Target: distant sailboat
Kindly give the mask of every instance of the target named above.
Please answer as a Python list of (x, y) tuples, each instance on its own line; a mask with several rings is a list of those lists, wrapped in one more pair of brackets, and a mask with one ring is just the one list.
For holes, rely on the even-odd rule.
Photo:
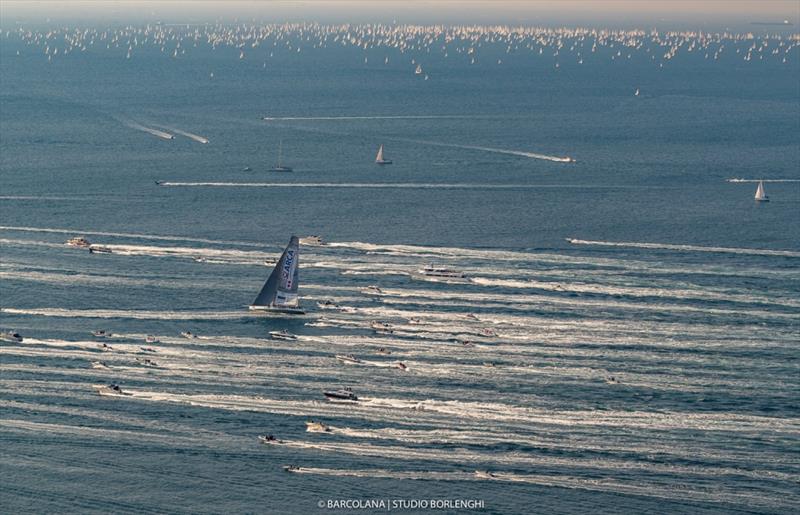
[(268, 313), (299, 314), (305, 314), (299, 305), (298, 287), (299, 283), (299, 238), (293, 235), (275, 267), (257, 297), (249, 307), (250, 310)]
[(420, 64), (417, 64), (415, 71), (416, 76), (417, 75), (421, 75), (423, 72), (423, 70)]
[(634, 96), (638, 96), (640, 95), (640, 91), (638, 87), (635, 91)]
[(287, 166), (282, 165), (282, 140), (279, 141), (278, 157), (277, 164), (270, 170), (276, 172), (292, 172), (294, 168)]
[(383, 165), (392, 164), (392, 161), (390, 160), (385, 159), (384, 154), (384, 146), (380, 145), (376, 158), (375, 162), (379, 165)]
[(766, 196), (763, 185), (763, 181), (760, 180), (754, 197), (756, 201), (766, 202), (770, 201), (768, 196)]

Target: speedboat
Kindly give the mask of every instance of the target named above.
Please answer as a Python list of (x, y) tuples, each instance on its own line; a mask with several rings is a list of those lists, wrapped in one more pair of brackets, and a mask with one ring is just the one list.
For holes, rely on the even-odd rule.
[(606, 383), (609, 384), (620, 384), (620, 381), (613, 376), (611, 376), (606, 379)]
[(11, 331), (7, 331), (9, 332), (4, 332), (0, 333), (0, 341), (4, 341), (16, 343), (19, 343), (23, 341), (23, 337), (19, 333)]
[(91, 368), (96, 369), (109, 369), (108, 365), (105, 363), (101, 361), (92, 361), (91, 364)]
[(328, 390), (323, 392), (323, 393), (327, 399), (335, 401), (337, 400), (354, 401), (358, 401), (358, 397), (353, 393), (351, 388), (347, 387), (337, 390)]
[(317, 306), (321, 309), (339, 309), (340, 307), (338, 304), (329, 299), (325, 299), (325, 300), (317, 302)]
[(409, 368), (402, 362), (400, 362), (398, 361), (395, 366), (401, 370), (406, 370)]
[(109, 385), (102, 385), (94, 386), (94, 388), (99, 395), (104, 396), (129, 396), (133, 394), (125, 392), (116, 384), (113, 383)]
[(103, 338), (112, 336), (111, 333), (110, 333), (105, 330), (96, 330), (91, 333), (94, 337), (99, 338)]
[(156, 349), (155, 349), (151, 347), (140, 347), (140, 350), (144, 352), (155, 353), (157, 352)]
[(243, 169), (243, 171), (247, 172), (252, 171), (252, 168), (248, 166), (245, 166)]
[(297, 336), (291, 333), (286, 330), (282, 330), (280, 331), (270, 331), (269, 334), (272, 339), (283, 340), (287, 340), (292, 341), (297, 340)]
[(320, 246), (325, 245), (320, 235), (310, 235), (305, 237), (301, 237), (299, 241), (301, 245), (314, 246)]
[(372, 321), (370, 327), (374, 330), (380, 332), (392, 332), (393, 326), (387, 322), (377, 321)]
[(156, 336), (152, 335), (147, 335), (144, 342), (153, 344), (157, 343), (160, 343), (159, 339)]
[(308, 432), (326, 433), (331, 431), (330, 427), (329, 427), (323, 423), (311, 420), (313, 421), (307, 421), (306, 424), (307, 429), (305, 430)]
[(279, 444), (283, 443), (282, 441), (278, 439), (273, 435), (269, 434), (271, 435), (263, 435), (258, 437), (259, 441), (263, 444), (268, 444), (266, 445), (275, 444)]
[(110, 351), (114, 349), (106, 343), (101, 343), (103, 344), (99, 348), (103, 351)]
[(284, 472), (293, 473), (298, 472), (300, 471), (300, 467), (292, 465), (288, 465), (283, 467)]
[(457, 270), (444, 267), (440, 267), (429, 265), (419, 270), (418, 273), (421, 277), (429, 278), (458, 279), (468, 279), (467, 275), (463, 272)]
[(70, 246), (81, 247), (90, 247), (91, 243), (86, 239), (82, 237), (74, 237), (67, 240), (66, 245)]
[(147, 358), (142, 359), (140, 358), (136, 358), (136, 361), (141, 364), (145, 366), (154, 367), (158, 367), (158, 364), (154, 361), (151, 360)]
[(384, 292), (378, 287), (374, 285), (370, 285), (370, 286), (365, 287), (360, 290), (362, 294), (369, 295), (383, 295)]
[(412, 317), (407, 319), (408, 323), (413, 325), (417, 325), (422, 323), (422, 319), (416, 317)]
[(183, 331), (180, 333), (182, 337), (189, 339), (192, 339), (197, 338), (197, 335), (196, 335), (189, 331)]
[(348, 363), (352, 363), (357, 364), (362, 363), (362, 361), (351, 354), (346, 354), (348, 355), (337, 355), (335, 356), (337, 360)]
[(105, 253), (109, 254), (112, 253), (112, 249), (106, 246), (105, 246), (92, 245), (88, 247), (89, 253)]
[(383, 347), (380, 347), (377, 352), (381, 354), (391, 354), (391, 351)]
[(476, 470), (474, 475), (478, 478), (485, 479), (494, 479), (498, 476), (489, 471), (484, 471)]
[(482, 364), (486, 367), (490, 368), (494, 368), (495, 366), (496, 365), (492, 362), (485, 362)]

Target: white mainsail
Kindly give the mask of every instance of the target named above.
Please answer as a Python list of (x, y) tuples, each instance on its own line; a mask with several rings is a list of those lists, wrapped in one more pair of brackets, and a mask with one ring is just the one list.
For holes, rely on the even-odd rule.
[(384, 161), (384, 157), (383, 152), (384, 146), (382, 145), (380, 145), (376, 158), (376, 162), (379, 163), (383, 161)]
[(765, 193), (763, 185), (763, 181), (759, 181), (757, 189), (755, 195), (755, 200), (760, 201), (766, 201), (769, 199), (768, 198)]

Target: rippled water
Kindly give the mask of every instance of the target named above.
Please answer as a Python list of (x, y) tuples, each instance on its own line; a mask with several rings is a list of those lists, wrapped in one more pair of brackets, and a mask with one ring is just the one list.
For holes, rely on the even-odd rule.
[[(453, 65), (423, 84), (401, 70), (380, 72), (353, 65), (347, 52), (331, 52), (328, 65), (298, 57), (271, 71), (207, 53), (179, 62), (148, 54), (130, 64), (93, 54), (68, 62), (12, 59), (16, 44), (4, 42), (0, 102), (2, 328), (20, 331), (25, 341), (0, 345), (2, 504), (8, 511), (312, 513), (326, 499), (482, 499), (489, 513), (568, 512), (790, 512), (798, 508), (800, 281), (800, 191), (796, 182), (766, 184), (771, 203), (754, 205), (752, 183), (725, 183), (728, 177), (798, 178), (796, 67), (719, 65), (712, 88), (707, 67), (691, 61), (664, 72), (636, 67), (550, 70), (533, 62), (513, 62), (494, 74)], [(262, 319), (246, 310), (291, 234), (323, 234), (329, 245), (301, 248), (301, 296), (309, 314), (291, 319)], [(120, 118), (175, 128), (210, 139), (208, 145), (185, 137), (167, 142), (120, 122)], [(465, 271), (468, 282), (423, 281), (413, 274), (429, 262)], [(328, 403), (321, 391), (348, 385), (358, 394), (359, 403)], [(99, 255), (64, 245), (65, 239), (81, 235), (113, 252)], [(268, 174), (280, 138), (293, 175)], [(117, 381), (130, 396), (100, 398), (92, 387)], [(396, 163), (378, 169), (371, 163), (380, 142)], [(299, 335), (296, 341), (269, 340), (266, 331), (284, 329)], [(570, 165), (503, 151), (577, 158)], [(307, 433), (304, 422), (314, 419), (331, 426), (330, 433)], [(256, 438), (271, 432), (282, 443), (266, 446)], [(393, 333), (374, 332), (374, 321), (390, 323)], [(342, 363), (336, 354), (354, 354), (362, 363)], [(114, 333), (104, 341), (90, 336), (98, 328)], [(327, 298), (340, 308), (317, 308)], [(631, 85), (648, 92), (634, 99)]]

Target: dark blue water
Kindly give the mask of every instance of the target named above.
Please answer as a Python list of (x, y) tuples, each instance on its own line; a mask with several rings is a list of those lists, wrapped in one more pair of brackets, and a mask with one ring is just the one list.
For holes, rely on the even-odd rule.
[[(156, 46), (106, 48), (106, 42), (47, 61), (42, 43), (28, 44), (16, 33), (2, 35), (0, 50), (0, 290), (0, 327), (24, 334), (23, 344), (2, 343), (1, 504), (8, 512), (234, 512), (309, 513), (327, 499), (480, 499), (487, 513), (574, 512), (790, 512), (797, 509), (799, 405), (800, 191), (800, 181), (800, 57), (784, 37), (744, 62), (751, 40), (727, 42), (719, 61), (684, 47), (668, 61), (652, 42), (612, 60), (620, 46), (584, 44), (582, 65), (570, 39), (554, 59), (554, 47), (507, 50), (503, 41), (477, 46), (475, 65), (454, 45), (421, 50), (340, 47), (289, 49), (269, 38), (239, 60), (239, 49), (186, 43), (178, 59)], [(301, 249), (301, 292), (308, 315), (292, 320), (260, 319), (246, 310), (290, 234), (321, 234), (330, 245)], [(421, 281), (413, 274), (429, 262), (465, 271), (467, 283)], [(320, 391), (350, 385), (363, 400), (353, 405), (327, 403)], [(730, 178), (786, 180), (765, 184), (770, 203), (755, 203), (753, 182), (725, 182)], [(96, 255), (63, 244), (76, 235), (113, 250)], [(98, 397), (92, 387), (115, 380), (132, 396)], [(271, 173), (280, 139), (291, 174)], [(280, 328), (300, 336), (293, 342), (270, 340), (266, 332)], [(103, 328), (115, 334), (105, 351), (89, 331)], [(177, 134), (168, 141), (132, 127), (135, 123)], [(309, 418), (331, 425), (329, 434), (304, 432)], [(372, 162), (381, 143), (394, 164), (380, 168)], [(271, 432), (284, 444), (261, 446), (256, 437)], [(393, 334), (374, 333), (373, 321), (392, 323)], [(335, 354), (355, 354), (363, 363), (344, 365)], [(175, 129), (204, 136), (208, 145), (180, 135)], [(411, 59), (423, 64), (428, 80), (415, 74)], [(371, 297), (361, 289), (376, 284), (384, 293)], [(322, 299), (332, 299), (340, 309), (317, 308)], [(202, 337), (189, 340), (178, 335), (188, 329)]]

